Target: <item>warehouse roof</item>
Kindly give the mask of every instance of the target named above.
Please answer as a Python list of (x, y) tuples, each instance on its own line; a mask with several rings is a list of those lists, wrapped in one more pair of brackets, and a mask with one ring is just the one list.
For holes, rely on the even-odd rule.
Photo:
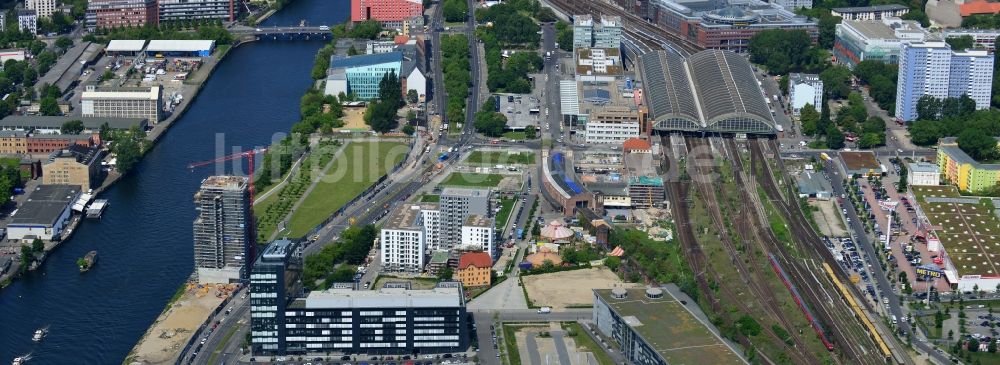
[(11, 218), (9, 226), (33, 226), (31, 225), (53, 226), (67, 207), (75, 201), (80, 191), (80, 187), (73, 185), (38, 185), (30, 194), (25, 202), (15, 212)]
[(146, 44), (146, 40), (111, 40), (105, 50), (109, 52), (137, 52), (142, 50)]
[(95, 130), (99, 129), (101, 125), (107, 123), (111, 129), (128, 129), (134, 126), (145, 128), (147, 120), (142, 118), (122, 118), (100, 117), (81, 117), (59, 116), (19, 115), (11, 115), (0, 120), (0, 129), (55, 129), (59, 128), (66, 122), (72, 120), (80, 120), (86, 129)]
[(749, 62), (741, 56), (733, 52), (717, 50), (707, 50), (694, 54), (685, 60), (675, 53), (663, 51), (648, 53), (642, 56), (642, 69), (646, 97), (657, 129), (671, 130), (774, 134), (774, 123)]
[(151, 40), (146, 50), (150, 52), (192, 52), (210, 50), (214, 47), (215, 41), (211, 40)]

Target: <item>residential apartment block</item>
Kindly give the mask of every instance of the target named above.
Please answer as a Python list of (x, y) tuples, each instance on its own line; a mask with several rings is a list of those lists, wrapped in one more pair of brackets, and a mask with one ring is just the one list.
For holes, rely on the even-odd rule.
[(465, 249), (480, 250), (487, 253), (492, 257), (496, 254), (494, 242), (495, 238), (495, 224), (494, 219), (479, 215), (469, 215), (466, 219), (461, 228), (461, 248)]
[(87, 117), (143, 118), (154, 124), (159, 122), (162, 105), (160, 86), (153, 86), (149, 88), (126, 88), (100, 89), (93, 85), (88, 85), (81, 95), (81, 106), (82, 116)]
[(439, 237), (440, 241), (439, 249), (451, 249), (462, 244), (462, 226), (470, 215), (477, 215), (487, 217), (491, 216), (490, 189), (478, 189), (449, 187), (444, 189), (440, 197), (441, 220)]
[(158, 0), (158, 18), (160, 22), (175, 21), (197, 19), (220, 19), (226, 21), (234, 21), (239, 13), (239, 8), (235, 0)]
[(18, 30), (22, 32), (27, 32), (31, 34), (37, 34), (37, 26), (38, 16), (35, 10), (25, 9), (19, 9), (16, 11), (18, 23)]
[(50, 18), (55, 10), (56, 8), (56, 4), (55, 0), (25, 0), (25, 7), (36, 12), (37, 16), (44, 18)]
[(963, 192), (976, 193), (1000, 184), (1000, 164), (987, 164), (976, 161), (958, 147), (956, 137), (942, 138), (938, 145), (937, 154), (937, 160), (940, 171), (948, 183), (957, 185), (958, 189)]
[(404, 205), (398, 207), (388, 218), (380, 231), (381, 262), (385, 271), (396, 271), (419, 272), (423, 269), (426, 246), (425, 235), (425, 228), (422, 223), (422, 207), (418, 205)]
[(898, 4), (881, 5), (862, 7), (853, 7), (831, 8), (831, 15), (840, 17), (844, 20), (879, 20), (892, 17), (899, 17), (908, 13), (909, 9), (907, 6)]
[(61, 150), (73, 145), (88, 147), (94, 144), (91, 135), (72, 135), (35, 133), (27, 136), (27, 149), (26, 153), (35, 155), (42, 154), (50, 154), (56, 151)]
[(42, 164), (42, 184), (75, 185), (80, 187), (82, 191), (87, 191), (97, 186), (100, 182), (101, 166), (100, 162), (104, 151), (98, 147), (88, 147), (76, 145), (71, 145), (66, 148), (53, 152), (49, 159)]
[(911, 121), (917, 118), (917, 102), (923, 95), (929, 95), (939, 99), (967, 95), (976, 102), (976, 109), (984, 109), (989, 107), (991, 97), (994, 59), (993, 55), (984, 50), (968, 50), (961, 52), (953, 51), (947, 43), (937, 41), (933, 42), (916, 42), (904, 44), (900, 53), (895, 116), (900, 120)]
[(616, 16), (601, 16), (600, 20), (595, 21), (592, 15), (575, 15), (573, 27), (573, 48), (612, 48), (616, 49), (620, 48), (622, 36), (622, 23), (620, 17)]
[(141, 27), (147, 25), (157, 26), (159, 19), (159, 8), (157, 4), (157, 0), (91, 0), (88, 2), (87, 17), (88, 28), (107, 28), (130, 27)]
[(202, 181), (199, 191), (194, 196), (197, 216), (193, 223), (194, 239), (194, 261), (200, 283), (227, 283), (246, 278), (248, 269), (247, 264), (252, 262), (255, 248), (254, 223), (248, 187), (248, 178), (240, 176), (212, 176)]
[(0, 131), (0, 154), (27, 154), (27, 133), (20, 131), (2, 130), (4, 131)]
[(817, 112), (821, 110), (823, 99), (823, 84), (818, 75), (812, 74), (790, 73), (788, 89), (790, 102), (793, 116), (797, 117), (801, 114), (801, 109), (807, 104), (812, 105)]

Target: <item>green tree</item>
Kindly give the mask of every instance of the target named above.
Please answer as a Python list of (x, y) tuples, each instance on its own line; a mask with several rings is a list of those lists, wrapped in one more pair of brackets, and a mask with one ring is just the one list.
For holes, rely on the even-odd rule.
[(64, 52), (69, 48), (73, 46), (73, 40), (67, 37), (63, 36), (57, 39), (54, 44), (58, 48), (63, 52)]
[(411, 90), (407, 90), (406, 97), (407, 102), (412, 104), (416, 104), (419, 100), (419, 96), (416, 90), (414, 89), (409, 89)]
[(144, 137), (144, 133), (135, 127), (120, 138), (116, 138), (112, 150), (116, 155), (117, 160), (116, 165), (116, 170), (123, 174), (132, 169), (140, 161), (142, 154), (142, 140)]
[(355, 56), (360, 54), (360, 53), (353, 44), (348, 48), (347, 53), (347, 55), (350, 56)]
[(779, 78), (779, 86), (780, 92), (784, 95), (788, 95), (789, 93), (789, 77), (786, 73)]
[(748, 337), (756, 336), (761, 333), (762, 329), (759, 323), (752, 317), (745, 314), (737, 320), (735, 324), (738, 330), (743, 334)]
[(478, 132), (482, 133), (487, 136), (493, 137), (497, 137), (501, 136), (506, 128), (507, 117), (500, 113), (495, 112), (490, 108), (485, 107), (475, 114), (474, 122), (474, 126)]
[(917, 21), (925, 28), (930, 26), (930, 21), (927, 15), (920, 8), (912, 8), (905, 14), (900, 17), (903, 20), (910, 20)]
[(928, 95), (923, 95), (918, 100), (916, 108), (917, 118), (919, 120), (939, 120), (942, 106), (942, 101), (934, 96)]
[(438, 280), (441, 281), (451, 280), (453, 277), (453, 271), (451, 267), (445, 267), (439, 272), (438, 276)]
[(45, 116), (58, 116), (63, 114), (59, 107), (58, 103), (56, 99), (52, 97), (46, 97), (41, 100), (39, 112)]
[(951, 49), (958, 51), (973, 48), (975, 43), (974, 38), (970, 35), (962, 35), (964, 36), (946, 38), (946, 42), (950, 45)]
[(821, 69), (824, 62), (823, 57), (817, 51), (812, 49), (812, 41), (807, 32), (800, 30), (792, 30), (770, 29), (755, 34), (750, 40), (748, 47), (751, 62), (763, 65), (768, 71), (774, 74), (785, 74), (789, 72), (796, 72)]
[(402, 132), (408, 135), (412, 136), (415, 132), (415, 127), (414, 127), (411, 125), (407, 124), (402, 127)]
[(447, 22), (460, 22), (466, 20), (468, 12), (468, 6), (465, 0), (443, 0), (442, 10), (444, 17)]
[(840, 65), (834, 65), (823, 70), (819, 75), (824, 85), (824, 92), (829, 99), (841, 99), (846, 97), (850, 94), (851, 88), (850, 77), (851, 79), (851, 71), (847, 67)]
[(997, 148), (997, 140), (992, 136), (973, 129), (966, 129), (958, 135), (956, 141), (959, 147), (971, 157), (978, 161), (991, 161), (997, 159), (999, 152)]
[(826, 144), (829, 149), (833, 149), (835, 150), (843, 148), (845, 139), (844, 135), (835, 125), (830, 125), (826, 131)]
[(44, 249), (44, 242), (40, 239), (36, 238), (32, 241), (31, 246), (31, 250), (36, 253), (41, 253)]
[(937, 143), (939, 138), (942, 137), (942, 131), (938, 122), (927, 120), (919, 120), (908, 124), (908, 129), (913, 143), (922, 146), (929, 146)]
[(356, 23), (354, 23), (349, 33), (352, 38), (376, 39), (383, 29), (380, 22), (376, 20), (367, 20)]
[(532, 125), (529, 125), (524, 128), (525, 136), (528, 139), (535, 139), (537, 136), (537, 132), (536, 127)]
[(812, 104), (807, 104), (802, 108), (800, 110), (800, 115), (801, 131), (803, 135), (814, 136), (819, 133), (818, 125), (820, 117), (820, 115)]
[(71, 120), (63, 123), (60, 129), (60, 133), (65, 134), (73, 134), (73, 135), (82, 133), (85, 128), (84, 123), (80, 120)]
[(612, 272), (617, 272), (618, 270), (621, 266), (621, 258), (616, 256), (610, 256), (604, 259), (604, 265), (609, 268)]
[(410, 122), (415, 121), (417, 118), (416, 112), (415, 111), (411, 109), (412, 110), (408, 110), (406, 114), (406, 120)]

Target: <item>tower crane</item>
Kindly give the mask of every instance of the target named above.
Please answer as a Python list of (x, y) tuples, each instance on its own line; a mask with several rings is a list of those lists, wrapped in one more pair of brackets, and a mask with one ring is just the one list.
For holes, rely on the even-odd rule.
[(258, 148), (247, 151), (237, 153), (216, 158), (211, 160), (196, 162), (189, 164), (188, 168), (193, 170), (194, 168), (227, 161), (247, 159), (249, 167), (249, 175), (248, 173), (249, 183), (248, 190), (250, 195), (251, 205), (255, 200), (255, 187), (254, 183), (255, 161), (255, 156), (266, 152), (268, 148)]

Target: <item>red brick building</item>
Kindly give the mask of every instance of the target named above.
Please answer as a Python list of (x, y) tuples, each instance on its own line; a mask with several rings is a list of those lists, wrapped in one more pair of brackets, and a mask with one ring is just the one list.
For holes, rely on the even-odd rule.
[(73, 144), (88, 147), (93, 145), (92, 135), (69, 135), (47, 134), (36, 134), (27, 137), (27, 152), (30, 154), (48, 154), (65, 148)]
[(146, 25), (158, 25), (159, 16), (158, 9), (158, 5), (156, 0), (90, 0), (87, 11), (96, 17), (96, 28), (139, 27)]
[(421, 18), (422, 24), (423, 7), (422, 0), (351, 0), (351, 22), (359, 22), (367, 20), (376, 20), (381, 22), (385, 27), (400, 27), (404, 21), (414, 18)]

